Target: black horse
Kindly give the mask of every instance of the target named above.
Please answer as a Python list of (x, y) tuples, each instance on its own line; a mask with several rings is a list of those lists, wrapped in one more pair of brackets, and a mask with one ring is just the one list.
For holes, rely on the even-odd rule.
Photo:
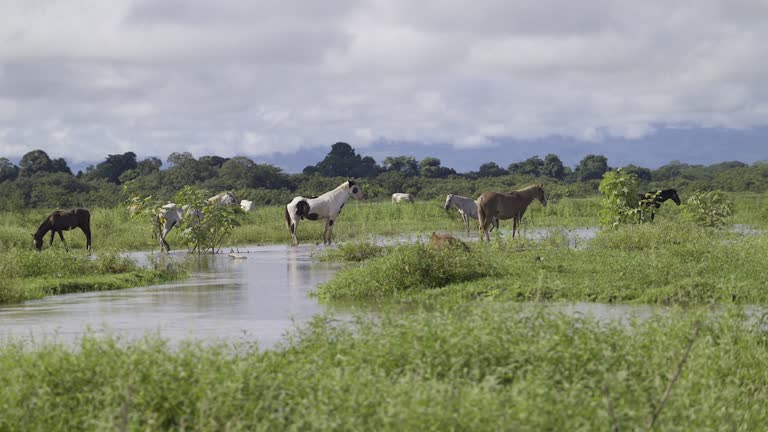
[[(651, 213), (651, 221), (653, 222), (655, 215), (655, 211), (659, 209), (664, 202), (670, 199), (674, 201), (678, 206), (681, 205), (681, 201), (677, 193), (676, 189), (667, 189), (643, 194), (637, 194), (640, 202), (650, 209)], [(640, 221), (643, 222), (643, 211), (640, 214)]]
[(87, 243), (87, 249), (90, 254), (91, 250), (91, 241), (90, 214), (87, 209), (79, 208), (68, 210), (59, 210), (55, 211), (45, 218), (35, 234), (33, 234), (34, 240), (34, 246), (37, 251), (41, 250), (45, 234), (51, 230), (50, 245), (52, 245), (54, 239), (54, 235), (58, 232), (60, 238), (66, 248), (66, 243), (64, 239), (62, 231), (76, 228), (80, 228), (85, 234)]

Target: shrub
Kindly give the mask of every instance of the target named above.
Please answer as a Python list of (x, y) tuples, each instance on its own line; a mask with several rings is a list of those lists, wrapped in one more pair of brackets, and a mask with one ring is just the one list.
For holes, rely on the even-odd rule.
[(696, 192), (691, 195), (683, 207), (683, 213), (685, 217), (700, 226), (712, 228), (723, 228), (726, 224), (726, 219), (733, 215), (733, 203), (720, 191), (719, 190), (704, 192)]
[(606, 172), (599, 186), (599, 191), (604, 195), (601, 200), (603, 208), (599, 213), (600, 217), (600, 223), (605, 226), (614, 228), (622, 224), (636, 223), (641, 216), (638, 204), (638, 192), (637, 190), (638, 180), (635, 174), (625, 172), (620, 169), (616, 169), (618, 170)]

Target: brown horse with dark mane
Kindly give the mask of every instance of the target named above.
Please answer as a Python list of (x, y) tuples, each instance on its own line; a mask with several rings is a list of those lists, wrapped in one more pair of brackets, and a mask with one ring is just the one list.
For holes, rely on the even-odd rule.
[(431, 234), (430, 241), (431, 244), (435, 249), (440, 250), (446, 248), (452, 248), (454, 247), (463, 249), (465, 251), (469, 251), (469, 247), (465, 243), (458, 239), (448, 234), (438, 234), (434, 232)]
[(80, 228), (85, 234), (87, 243), (87, 249), (90, 254), (91, 250), (91, 241), (90, 214), (87, 209), (79, 208), (69, 210), (59, 210), (55, 211), (45, 218), (35, 234), (33, 234), (34, 240), (34, 247), (39, 252), (42, 248), (44, 235), (49, 231), (51, 232), (50, 241), (51, 246), (53, 242), (55, 233), (58, 233), (61, 240), (67, 248), (62, 231), (76, 228)]
[(486, 238), (490, 242), (489, 230), (492, 225), (493, 218), (497, 218), (502, 220), (513, 219), (513, 238), (526, 209), (535, 198), (545, 207), (547, 204), (543, 186), (544, 185), (538, 184), (529, 186), (523, 189), (514, 191), (508, 193), (492, 192), (483, 192), (477, 200), (478, 210), (478, 217), (480, 228), (480, 239), (482, 239), (484, 234)]

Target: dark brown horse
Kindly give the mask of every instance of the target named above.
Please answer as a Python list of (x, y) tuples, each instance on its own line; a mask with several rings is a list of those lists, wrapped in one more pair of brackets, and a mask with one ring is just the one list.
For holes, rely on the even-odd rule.
[(55, 211), (45, 218), (35, 234), (33, 234), (34, 240), (34, 246), (37, 251), (41, 250), (45, 234), (49, 231), (51, 232), (50, 241), (51, 246), (53, 242), (55, 233), (58, 233), (61, 240), (67, 248), (62, 231), (76, 228), (80, 228), (85, 234), (87, 243), (87, 249), (90, 254), (91, 250), (91, 241), (90, 214), (87, 209), (79, 208), (69, 210), (59, 210)]
[[(681, 200), (676, 190), (677, 189), (666, 189), (644, 194), (637, 194), (641, 204), (643, 204), (651, 211), (651, 222), (653, 222), (655, 217), (655, 211), (659, 209), (664, 202), (671, 199), (674, 202), (679, 206), (681, 205)], [(644, 215), (641, 211), (639, 215), (641, 224), (644, 221)]]
[(524, 213), (527, 208), (534, 199), (537, 199), (543, 206), (547, 206), (543, 185), (538, 184), (529, 186), (523, 189), (514, 191), (508, 193), (492, 192), (485, 192), (477, 199), (478, 213), (478, 217), (480, 229), (480, 240), (485, 236), (488, 241), (490, 241), (489, 231), (493, 223), (494, 217), (502, 220), (513, 219), (513, 238)]

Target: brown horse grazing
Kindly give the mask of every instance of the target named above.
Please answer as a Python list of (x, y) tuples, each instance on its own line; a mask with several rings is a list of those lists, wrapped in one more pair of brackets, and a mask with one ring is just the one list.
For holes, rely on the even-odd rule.
[(437, 234), (433, 232), (430, 238), (430, 242), (433, 247), (438, 250), (445, 248), (456, 247), (460, 247), (466, 251), (469, 251), (469, 247), (465, 243), (458, 239), (448, 234)]
[(34, 240), (34, 246), (37, 251), (41, 250), (43, 242), (43, 238), (48, 231), (51, 231), (50, 242), (51, 246), (54, 239), (54, 234), (58, 232), (60, 239), (67, 248), (62, 231), (69, 230), (79, 227), (84, 233), (86, 237), (88, 254), (91, 252), (91, 241), (90, 214), (87, 209), (79, 208), (69, 210), (59, 210), (55, 211), (45, 218), (35, 234), (33, 234)]
[(492, 225), (493, 218), (497, 218), (502, 220), (513, 219), (513, 238), (525, 211), (533, 199), (537, 199), (543, 206), (547, 206), (543, 185), (538, 184), (529, 186), (523, 189), (514, 191), (508, 193), (490, 192), (483, 192), (477, 200), (478, 210), (478, 217), (480, 229), (480, 239), (482, 239), (484, 234), (486, 238), (490, 242), (489, 230)]

